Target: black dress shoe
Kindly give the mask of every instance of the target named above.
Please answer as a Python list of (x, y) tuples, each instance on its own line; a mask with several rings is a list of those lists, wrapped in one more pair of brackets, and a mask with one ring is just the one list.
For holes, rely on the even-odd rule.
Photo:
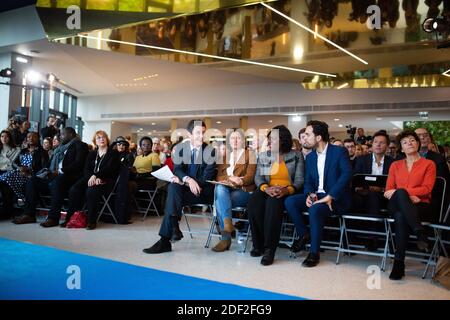
[(309, 241), (309, 235), (306, 235), (301, 238), (295, 239), (290, 248), (290, 250), (292, 253), (296, 253), (301, 251), (305, 251), (306, 249), (306, 245)]
[(404, 261), (396, 260), (394, 260), (393, 268), (392, 269), (389, 279), (394, 280), (401, 280), (405, 275), (405, 266)]
[(59, 225), (59, 222), (51, 218), (47, 218), (45, 221), (40, 224), (40, 226), (41, 226), (45, 228), (54, 227)]
[(174, 227), (176, 228), (173, 228), (172, 236), (171, 240), (174, 241), (178, 241), (182, 239), (183, 238), (183, 234), (179, 228), (178, 227)]
[(29, 215), (24, 214), (18, 217), (13, 220), (13, 223), (17, 224), (21, 224), (36, 223), (36, 218)]
[(97, 224), (95, 223), (88, 223), (87, 227), (85, 228), (88, 230), (92, 230), (96, 229)]
[(253, 257), (259, 257), (263, 254), (262, 253), (259, 249), (254, 248), (250, 251), (250, 255)]
[(274, 259), (275, 252), (274, 251), (270, 249), (266, 249), (263, 256), (261, 260), (261, 264), (265, 266), (271, 265), (273, 263)]
[(151, 254), (157, 254), (171, 251), (171, 245), (170, 241), (161, 239), (159, 241), (155, 243), (152, 247), (144, 249), (143, 250), (144, 253)]
[(305, 260), (303, 261), (302, 266), (307, 268), (314, 267), (318, 265), (320, 260), (320, 256), (319, 254), (315, 254), (311, 252), (310, 252)]

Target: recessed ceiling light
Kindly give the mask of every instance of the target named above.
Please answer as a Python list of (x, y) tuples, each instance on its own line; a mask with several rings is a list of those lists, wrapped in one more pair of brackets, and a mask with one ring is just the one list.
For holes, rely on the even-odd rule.
[(16, 61), (23, 63), (28, 63), (28, 60), (26, 58), (18, 56), (17, 58), (16, 56)]
[(341, 124), (339, 124), (338, 127), (342, 128), (344, 126)]
[(376, 120), (379, 121), (383, 119), (381, 117), (377, 117)]
[(273, 123), (273, 120), (268, 120), (269, 123)]
[(295, 116), (291, 119), (295, 122), (300, 122), (302, 118), (301, 117), (300, 115), (297, 115)]
[(221, 124), (223, 122), (220, 121), (216, 121), (216, 124)]
[(151, 123), (153, 126), (157, 124), (154, 122)]
[(341, 120), (339, 118), (335, 118), (334, 121), (336, 121), (336, 122)]

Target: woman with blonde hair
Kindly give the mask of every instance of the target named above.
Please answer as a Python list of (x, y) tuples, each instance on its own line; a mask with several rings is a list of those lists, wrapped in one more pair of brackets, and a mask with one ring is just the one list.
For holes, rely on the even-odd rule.
[(222, 252), (229, 249), (231, 244), (231, 234), (234, 228), (232, 222), (232, 207), (246, 207), (250, 195), (255, 189), (254, 177), (256, 172), (256, 157), (252, 150), (245, 150), (245, 137), (242, 129), (232, 129), (227, 138), (227, 152), (222, 156), (222, 160), (218, 166), (218, 174), (215, 180), (225, 185), (216, 185), (215, 192), (215, 205), (217, 214), (222, 232), (222, 236), (221, 240), (212, 250), (216, 252)]
[(85, 198), (87, 203), (88, 222), (87, 229), (90, 230), (95, 229), (98, 216), (99, 207), (99, 203), (102, 195), (106, 195), (112, 191), (120, 169), (120, 161), (118, 152), (109, 147), (110, 143), (109, 137), (105, 131), (100, 130), (95, 133), (92, 142), (96, 148), (88, 154), (86, 161), (84, 171), (84, 177), (79, 180), (69, 191), (69, 206), (64, 227), (75, 211), (80, 210)]

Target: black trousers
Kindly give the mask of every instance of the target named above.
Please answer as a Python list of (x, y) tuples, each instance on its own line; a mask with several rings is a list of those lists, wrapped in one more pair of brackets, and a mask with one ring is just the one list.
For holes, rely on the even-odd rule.
[(70, 219), (74, 212), (81, 210), (86, 201), (88, 216), (88, 223), (96, 223), (98, 216), (100, 207), (99, 205), (102, 195), (105, 195), (105, 198), (111, 192), (114, 186), (114, 182), (108, 182), (102, 185), (96, 185), (89, 188), (87, 184), (89, 179), (82, 178), (70, 189), (69, 194), (69, 207), (66, 219)]
[(387, 209), (387, 200), (384, 196), (382, 192), (377, 192), (367, 191), (367, 193), (354, 193), (352, 196), (352, 211), (358, 213), (362, 212), (367, 213), (373, 215), (379, 214), (381, 209)]
[(7, 183), (0, 181), (0, 187), (2, 207), (0, 209), (0, 217), (1, 219), (8, 218), (12, 216), (14, 212), (13, 203), (14, 205), (14, 193)]
[(396, 242), (395, 259), (404, 261), (410, 232), (412, 232), (416, 235), (424, 231), (421, 221), (425, 221), (430, 219), (431, 215), (430, 205), (422, 202), (415, 204), (412, 202), (407, 191), (403, 189), (398, 189), (393, 195), (389, 201), (388, 208), (395, 221), (394, 226), (395, 226)]
[(277, 198), (271, 197), (258, 189), (252, 193), (249, 199), (247, 209), (252, 235), (253, 247), (258, 250), (264, 252), (265, 249), (270, 249), (275, 251), (279, 243), (282, 223), (283, 219), (284, 203), (285, 197), (281, 198)]
[(184, 185), (174, 183), (170, 183), (168, 189), (164, 218), (160, 228), (159, 235), (166, 238), (170, 239), (173, 233), (173, 229), (177, 226), (182, 214), (182, 208), (184, 205), (195, 204), (212, 204), (214, 200), (214, 187), (206, 187), (202, 189), (202, 191), (198, 197), (191, 193), (190, 188)]
[(25, 208), (24, 213), (31, 216), (36, 216), (36, 208), (40, 200), (39, 193), (43, 193), (50, 194), (51, 198), (51, 207), (47, 217), (59, 221), (61, 214), (61, 210), (63, 205), (64, 197), (66, 193), (74, 182), (74, 178), (71, 178), (63, 174), (62, 174), (50, 179), (42, 179), (34, 176), (28, 180), (25, 189)]

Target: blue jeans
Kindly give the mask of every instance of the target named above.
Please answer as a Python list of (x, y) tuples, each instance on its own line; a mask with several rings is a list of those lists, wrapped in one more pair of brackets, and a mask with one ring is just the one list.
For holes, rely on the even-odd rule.
[[(306, 224), (305, 224), (302, 213), (307, 212), (309, 213), (310, 225), (311, 247), (310, 251), (315, 254), (319, 253), (322, 238), (322, 234), (325, 218), (331, 215), (332, 213), (327, 204), (317, 204), (308, 208), (306, 205), (306, 201), (307, 195), (303, 194), (296, 194), (288, 197), (285, 201), (285, 207), (296, 228), (297, 233), (301, 239), (307, 232)], [(319, 200), (326, 196), (323, 192), (317, 195)]]
[[(223, 222), (225, 218), (232, 218), (232, 213), (231, 209), (234, 207), (247, 207), (247, 203), (250, 196), (250, 192), (246, 192), (241, 189), (234, 189), (226, 186), (220, 185), (216, 185), (214, 194), (215, 206), (217, 215), (219, 220), (220, 228), (223, 229), (224, 227), (224, 222)], [(224, 235), (223, 233), (222, 238), (224, 240), (230, 240), (232, 235)]]

